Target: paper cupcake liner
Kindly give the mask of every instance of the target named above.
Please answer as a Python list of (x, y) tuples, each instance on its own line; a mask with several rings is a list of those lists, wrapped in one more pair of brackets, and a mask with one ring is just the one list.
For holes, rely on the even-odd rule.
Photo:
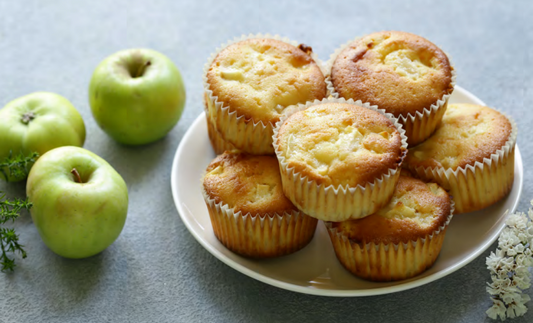
[(396, 244), (375, 243), (371, 242), (364, 244), (357, 243), (350, 239), (336, 228), (332, 227), (331, 223), (325, 222), (336, 255), (341, 264), (349, 271), (356, 276), (373, 281), (389, 281), (405, 279), (418, 275), (433, 265), (439, 254), (444, 240), (445, 234), (454, 213), (454, 203), (452, 200), (451, 205), (451, 211), (445, 223), (432, 233), (416, 240), (408, 241), (404, 243)]
[(219, 155), (226, 151), (238, 150), (231, 144), (223, 139), (221, 134), (216, 128), (207, 108), (207, 105), (205, 101), (205, 95), (204, 100), (205, 113), (207, 128), (208, 136), (212, 147), (216, 154)]
[(482, 209), (493, 204), (498, 201), (510, 192), (514, 179), (514, 153), (517, 135), (517, 127), (515, 121), (507, 115), (501, 112), (510, 121), (512, 128), (509, 138), (502, 148), (493, 153), (489, 158), (484, 158), (483, 163), (477, 162), (473, 165), (468, 165), (465, 167), (460, 167), (455, 170), (441, 167), (427, 168), (421, 166), (415, 167), (410, 165), (406, 165), (410, 171), (423, 180), (436, 182), (445, 189), (449, 191), (455, 202), (455, 213), (457, 214), (470, 212)]
[[(451, 81), (451, 91), (443, 96), (428, 108), (425, 108), (421, 111), (417, 111), (413, 114), (411, 113), (397, 116), (400, 123), (404, 126), (405, 132), (409, 146), (414, 146), (424, 141), (433, 133), (440, 122), (446, 110), (449, 99), (452, 94), (456, 84), (456, 73), (449, 55), (445, 53), (450, 63), (452, 76)], [(352, 43), (362, 37), (357, 37), (351, 40), (337, 48), (325, 64), (325, 76), (328, 92), (334, 98), (340, 98), (339, 94), (335, 89), (331, 80), (331, 69), (338, 55)]]
[[(273, 144), (279, 162), (283, 188), (285, 195), (304, 213), (321, 220), (337, 222), (364, 217), (377, 211), (389, 202), (399, 179), (401, 166), (407, 152), (407, 140), (401, 125), (393, 115), (367, 103), (339, 98), (341, 99), (325, 99), (289, 107), (276, 124), (274, 129)], [(330, 186), (321, 185), (289, 167), (277, 144), (277, 138), (279, 129), (285, 120), (294, 113), (322, 103), (348, 103), (367, 108), (385, 115), (397, 128), (401, 136), (403, 154), (397, 168), (390, 170), (372, 183), (367, 183), (364, 187), (360, 185), (353, 187), (346, 185)]]
[(242, 256), (254, 258), (266, 258), (277, 257), (293, 253), (305, 247), (312, 239), (316, 230), (317, 220), (297, 211), (289, 213), (260, 216), (261, 215), (244, 214), (240, 211), (236, 213), (228, 205), (221, 202), (217, 203), (203, 191), (203, 195), (208, 209), (214, 233), (218, 240), (228, 249)]
[[(241, 36), (233, 39), (222, 45), (212, 53), (204, 67), (203, 75), (204, 89), (209, 113), (212, 117), (216, 128), (225, 140), (233, 145), (240, 150), (251, 154), (262, 155), (273, 155), (274, 151), (272, 144), (272, 130), (275, 125), (270, 122), (265, 124), (261, 120), (257, 121), (238, 114), (236, 111), (230, 111), (230, 106), (223, 106), (223, 103), (218, 101), (218, 97), (214, 96), (207, 80), (207, 75), (208, 71), (216, 57), (222, 50), (235, 43), (250, 39), (265, 38), (278, 40), (292, 45), (298, 47), (299, 43), (278, 35), (262, 34), (250, 34)], [(312, 51), (311, 56), (324, 75), (323, 64), (316, 54)], [(284, 109), (280, 105), (280, 110)]]
[(226, 151), (232, 151), (237, 150), (232, 144), (224, 140), (221, 135), (215, 127), (211, 118), (206, 111), (206, 119), (208, 134), (209, 139), (213, 149), (218, 156)]

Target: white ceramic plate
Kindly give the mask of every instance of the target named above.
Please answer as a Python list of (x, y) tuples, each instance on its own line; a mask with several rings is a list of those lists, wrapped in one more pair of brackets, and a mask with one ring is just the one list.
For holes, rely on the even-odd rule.
[[(413, 288), (439, 279), (455, 271), (469, 263), (489, 247), (497, 238), (504, 225), (505, 211), (514, 212), (521, 194), (523, 179), (523, 167), (520, 152), (516, 146), (514, 184), (511, 193), (500, 202), (484, 210), (454, 217), (448, 229), (440, 256), (432, 267), (420, 275), (408, 280), (380, 283), (363, 280), (354, 276), (344, 269), (337, 260), (323, 224), (319, 223), (314, 239), (303, 249), (291, 255), (271, 260), (252, 260), (236, 255), (224, 247), (217, 239), (212, 230), (207, 209), (200, 191), (200, 180), (206, 167), (215, 156), (207, 135), (205, 115), (201, 114), (194, 122), (184, 136), (174, 158), (171, 177), (171, 184), (174, 201), (182, 220), (188, 229), (201, 245), (217, 258), (231, 267), (255, 279), (280, 288), (302, 293), (329, 296), (363, 296), (390, 293)], [(467, 91), (457, 86), (450, 99), (452, 103), (465, 103), (484, 104), (482, 101)]]

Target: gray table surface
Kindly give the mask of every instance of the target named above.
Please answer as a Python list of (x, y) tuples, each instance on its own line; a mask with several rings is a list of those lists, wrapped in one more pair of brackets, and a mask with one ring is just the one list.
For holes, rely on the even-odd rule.
[[(175, 207), (170, 190), (171, 163), (180, 141), (192, 122), (202, 111), (202, 70), (209, 54), (226, 41), (242, 34), (264, 32), (283, 35), (312, 46), (322, 60), (326, 60), (336, 47), (355, 36), (382, 30), (403, 30), (421, 35), (436, 43), (452, 56), (458, 75), (458, 83), (489, 104), (513, 116), (520, 127), (518, 142), (523, 156), (525, 183), (519, 209), (526, 210), (532, 197), (533, 119), (529, 103), (533, 98), (533, 41), (532, 4), (527, 1), (404, 1), (393, 2), (377, 0), (345, 3), (329, 1), (276, 2), (272, 1), (65, 1), (2, 1), (0, 5), (0, 107), (17, 97), (39, 90), (56, 92), (68, 98), (84, 117), (88, 134), (85, 147), (109, 161), (124, 178), (129, 187), (130, 198), (128, 218), (121, 236), (103, 253), (85, 260), (67, 260), (53, 254), (42, 242), (28, 214), (20, 218), (15, 225), (28, 252), (27, 259), (16, 258), (18, 266), (14, 274), (0, 274), (0, 322), (346, 322), (489, 322), (484, 311), (491, 305), (485, 289), (489, 274), (485, 267), (486, 252), (465, 267), (439, 280), (417, 288), (388, 295), (354, 298), (331, 298), (301, 294), (276, 288), (243, 275), (218, 260), (204, 249), (186, 229)], [(149, 145), (133, 148), (119, 145), (106, 136), (95, 123), (88, 104), (88, 83), (94, 68), (105, 57), (120, 49), (146, 46), (164, 53), (177, 64), (186, 83), (187, 103), (182, 119), (166, 138)], [(25, 184), (0, 183), (0, 190), (11, 196), (24, 196)], [(533, 308), (524, 316), (515, 322), (533, 322)]]

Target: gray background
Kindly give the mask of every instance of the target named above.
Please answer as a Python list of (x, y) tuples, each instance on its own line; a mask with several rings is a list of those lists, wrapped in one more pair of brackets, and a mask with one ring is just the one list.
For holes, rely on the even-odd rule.
[[(429, 1), (366, 1), (346, 3), (327, 1), (273, 2), (235, 1), (8, 1), (0, 0), (0, 107), (15, 98), (39, 90), (56, 92), (68, 98), (81, 113), (86, 123), (88, 136), (85, 147), (109, 161), (125, 179), (130, 189), (129, 215), (124, 230), (116, 242), (104, 252), (92, 258), (74, 261), (60, 258), (46, 248), (27, 213), (15, 224), (28, 252), (28, 259), (16, 259), (18, 266), (14, 274), (0, 274), (0, 322), (304, 322), (385, 322), (490, 322), (483, 312), (491, 305), (485, 287), (490, 275), (485, 268), (486, 252), (467, 266), (440, 280), (418, 288), (388, 295), (358, 298), (332, 298), (304, 295), (275, 288), (243, 275), (219, 261), (200, 246), (182, 223), (172, 200), (169, 181), (172, 159), (183, 135), (202, 110), (202, 68), (209, 54), (222, 43), (241, 34), (264, 32), (283, 35), (311, 46), (324, 61), (337, 46), (356, 36), (380, 30), (403, 30), (421, 35), (436, 43), (452, 56), (458, 75), (458, 83), (489, 104), (512, 115), (518, 121), (520, 146), (525, 166), (525, 185), (519, 209), (526, 210), (532, 197), (533, 117), (528, 106), (533, 97), (533, 41), (532, 4), (528, 1), (442, 1), (437, 4)], [(119, 50), (133, 47), (148, 47), (164, 53), (177, 64), (186, 83), (187, 97), (186, 111), (178, 124), (166, 138), (150, 145), (134, 148), (118, 145), (100, 130), (92, 117), (88, 103), (88, 84), (93, 70), (102, 59)], [(11, 197), (24, 195), (25, 185), (0, 182), (0, 189)], [(533, 322), (531, 310), (516, 322)]]

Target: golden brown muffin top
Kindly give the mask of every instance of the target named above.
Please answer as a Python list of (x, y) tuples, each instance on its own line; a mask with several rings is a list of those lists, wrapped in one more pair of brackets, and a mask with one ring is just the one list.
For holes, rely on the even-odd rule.
[(503, 115), (497, 111), (487, 107), (469, 104), (449, 104), (441, 123), (434, 134), (424, 142), (410, 149), (405, 163), (412, 167), (422, 166), (426, 168), (444, 167), (455, 170), (460, 167), (464, 168), (468, 165), (474, 165), (476, 161), (482, 163), (484, 158), (488, 158), (504, 146), (510, 137), (512, 129), (510, 121)]
[(280, 115), (285, 107), (317, 99), (321, 100), (326, 96), (327, 88), (323, 74), (319, 67), (310, 55), (310, 47), (303, 45), (299, 48), (282, 41), (271, 39), (250, 39), (229, 45), (217, 55), (207, 73), (207, 82), (213, 93), (223, 105), (229, 107), (230, 112), (237, 111), (237, 115), (244, 115), (246, 119), (252, 119), (256, 122), (262, 121), (265, 125), (268, 121), (274, 125), (279, 119)]
[(299, 211), (283, 193), (277, 158), (270, 156), (259, 156), (227, 151), (214, 159), (207, 168), (203, 180), (203, 186), (207, 196), (215, 200), (215, 202), (227, 204), (236, 213), (241, 211), (243, 215), (248, 213), (252, 215), (267, 216), (282, 215), (286, 212)]
[(417, 179), (407, 176), (402, 173), (392, 198), (388, 205), (379, 211), (364, 218), (339, 222), (332, 222), (332, 227), (336, 228), (354, 242), (362, 244), (371, 243), (397, 244), (404, 243), (426, 237), (445, 224), (451, 212), (451, 200), (447, 192), (435, 183), (425, 183)]
[(397, 117), (401, 115), (405, 116), (409, 113), (414, 114), (418, 111), (422, 112), (424, 108), (429, 108), (445, 95), (453, 92), (452, 81), (452, 68), (446, 54), (434, 44), (424, 38), (410, 33), (395, 31), (386, 31), (371, 34), (356, 40), (340, 52), (333, 64), (331, 71), (331, 80), (336, 91), (342, 98), (360, 100), (380, 107), (393, 114)]
[(390, 169), (398, 168), (404, 157), (405, 152), (401, 145), (401, 135), (392, 122), (384, 115), (373, 110), (353, 104), (343, 103), (321, 103), (290, 115), (280, 127), (276, 141), (278, 148), (278, 157), (283, 156), (288, 167), (319, 184), (339, 186), (338, 185), (354, 187), (371, 183), (388, 173)]

